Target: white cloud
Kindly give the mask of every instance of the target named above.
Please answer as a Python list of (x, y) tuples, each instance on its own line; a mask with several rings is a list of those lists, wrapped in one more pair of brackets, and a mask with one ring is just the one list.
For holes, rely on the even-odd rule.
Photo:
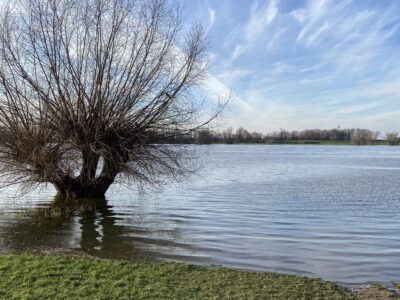
[(382, 104), (382, 103), (374, 101), (374, 102), (360, 104), (354, 105), (349, 105), (336, 110), (336, 113), (343, 114), (351, 114), (360, 112), (381, 106)]
[(289, 15), (290, 15), (301, 24), (303, 24), (305, 22), (306, 18), (306, 10), (304, 9), (298, 9), (290, 12)]
[(321, 34), (329, 28), (329, 25), (326, 23), (324, 23), (321, 27), (317, 28), (315, 32), (314, 32), (308, 37), (306, 42), (307, 46), (311, 46), (317, 39)]
[(234, 82), (235, 81), (240, 79), (253, 73), (254, 71), (249, 69), (239, 68), (229, 68), (218, 74), (215, 76), (224, 82), (229, 85), (232, 85)]
[(209, 74), (205, 82), (205, 89), (210, 97), (217, 100), (222, 98), (226, 99), (226, 98), (230, 97), (230, 105), (238, 107), (242, 110), (255, 110), (245, 101), (244, 101), (233, 92), (229, 87), (216, 77)]
[[(249, 19), (243, 26), (237, 27), (229, 34), (228, 40), (231, 41), (235, 38), (242, 35), (244, 41), (239, 44), (236, 44), (233, 52), (230, 59), (230, 63), (244, 54), (256, 44), (265, 32), (269, 24), (273, 22), (279, 12), (278, 4), (279, 4), (278, 0), (271, 0), (265, 4), (260, 6), (258, 1), (254, 2), (250, 12)], [(274, 38), (276, 39), (280, 36), (278, 35)]]
[(229, 61), (230, 64), (232, 62), (239, 57), (247, 51), (247, 47), (245, 45), (239, 44), (237, 45), (236, 45)]
[(245, 30), (245, 37), (248, 43), (252, 43), (256, 41), (259, 37), (264, 32), (266, 28), (275, 18), (279, 11), (278, 6), (278, 0), (270, 0), (268, 4), (261, 7), (260, 8), (257, 0), (251, 10), (250, 19), (246, 25)]
[(272, 70), (271, 68), (271, 73), (273, 74), (277, 74), (282, 73), (288, 69), (288, 66), (285, 64), (281, 62), (278, 62), (274, 63)]
[(214, 25), (215, 21), (215, 17), (216, 11), (214, 9), (208, 8), (209, 18), (209, 24), (208, 28), (210, 28)]
[[(400, 2), (395, 1), (388, 3), (347, 0), (307, 0), (303, 6), (296, 4), (296, 9), (286, 12), (287, 4), (276, 0), (254, 2), (246, 19), (231, 19), (231, 27), (223, 28), (227, 33), (214, 67), (215, 73), (212, 85), (217, 91), (222, 86), (229, 91), (228, 85), (236, 92), (234, 103), (235, 113), (229, 122), (236, 127), (242, 125), (250, 130), (267, 131), (282, 128), (293, 129), (341, 127), (366, 127), (383, 131), (398, 129), (398, 125), (395, 121), (400, 111), (400, 67), (398, 63), (399, 41), (396, 37), (400, 32)], [(215, 19), (220, 12), (216, 5), (214, 16), (208, 11), (209, 23), (215, 23)], [(240, 9), (246, 6), (241, 2)]]
[(276, 43), (277, 43), (279, 39), (287, 30), (286, 28), (280, 28), (280, 29), (275, 31), (272, 37), (269, 41), (267, 45), (268, 50), (269, 49), (273, 48)]
[(398, 120), (400, 119), (400, 110), (395, 110), (397, 111), (393, 111), (375, 114), (368, 116), (358, 118), (354, 121), (360, 126), (357, 127), (372, 128), (378, 130), (382, 133), (395, 130), (399, 130)]
[(318, 23), (321, 19), (323, 19), (329, 10), (329, 0), (312, 0), (314, 1), (309, 1), (307, 6), (303, 12), (302, 10), (301, 18), (299, 19), (299, 15), (295, 13), (293, 16), (298, 18), (301, 22), (303, 26), (300, 32), (297, 37), (297, 41), (301, 41), (308, 35), (314, 35), (316, 31), (317, 31), (315, 27), (319, 28)]

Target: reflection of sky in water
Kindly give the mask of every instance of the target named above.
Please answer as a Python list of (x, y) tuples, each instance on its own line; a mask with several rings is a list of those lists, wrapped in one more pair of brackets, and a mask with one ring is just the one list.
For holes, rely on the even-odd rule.
[(0, 250), (19, 250), (39, 246), (77, 248), (94, 255), (134, 259), (146, 257), (209, 264), (215, 264), (248, 269), (316, 275), (328, 279), (350, 284), (364, 283), (373, 280), (388, 282), (400, 279), (400, 237), (398, 233), (400, 228), (400, 148), (382, 147), (263, 145), (217, 145), (208, 147), (198, 146), (204, 153), (205, 166), (199, 173), (183, 183), (167, 185), (159, 192), (138, 193), (114, 186), (107, 194), (107, 201), (94, 213), (58, 221), (45, 221), (15, 212), (49, 203), (54, 193), (52, 189), (37, 191), (18, 200), (7, 200), (5, 192), (0, 199)]

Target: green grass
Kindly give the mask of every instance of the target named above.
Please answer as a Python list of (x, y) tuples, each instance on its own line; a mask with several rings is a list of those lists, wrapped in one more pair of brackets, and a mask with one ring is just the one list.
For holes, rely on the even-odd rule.
[(0, 299), (355, 299), (354, 295), (348, 290), (333, 283), (325, 282), (318, 279), (269, 273), (246, 272), (222, 268), (209, 268), (177, 263), (136, 263), (120, 260), (102, 260), (89, 257), (66, 256), (31, 254), (8, 254), (0, 256)]
[(371, 299), (378, 300), (399, 300), (400, 298), (398, 291), (398, 288), (394, 282), (393, 287), (397, 289), (397, 291), (387, 289), (387, 288), (383, 286), (378, 282), (372, 282), (365, 288), (360, 290), (357, 294), (360, 300), (373, 300)]

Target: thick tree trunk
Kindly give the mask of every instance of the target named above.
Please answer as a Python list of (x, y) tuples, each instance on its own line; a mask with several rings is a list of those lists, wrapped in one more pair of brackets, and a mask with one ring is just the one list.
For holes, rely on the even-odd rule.
[(83, 166), (79, 176), (75, 177), (62, 173), (51, 182), (56, 188), (60, 195), (64, 195), (70, 198), (86, 198), (95, 197), (93, 198), (103, 197), (110, 186), (113, 182), (118, 172), (108, 164), (105, 162), (102, 170), (99, 176), (96, 177), (96, 171), (99, 157), (84, 156), (83, 161)]
[(120, 164), (115, 162), (116, 158), (122, 157), (118, 153), (107, 159), (103, 157), (103, 163), (101, 172), (98, 175), (97, 172), (100, 156), (88, 150), (84, 150), (81, 150), (82, 156), (82, 167), (79, 175), (75, 177), (66, 173), (59, 169), (56, 173), (56, 177), (53, 174), (51, 182), (56, 188), (59, 195), (64, 195), (68, 198), (96, 198), (103, 197), (110, 186), (113, 182), (120, 170)]
[(100, 157), (98, 155), (94, 155), (89, 151), (82, 151), (82, 169), (80, 175), (81, 178), (91, 179), (95, 178), (99, 160)]
[(80, 177), (74, 178), (68, 176), (64, 176), (63, 180), (52, 183), (56, 188), (59, 194), (64, 195), (68, 197), (77, 198), (84, 197), (82, 198), (91, 197), (103, 197), (110, 186), (113, 182), (114, 178), (103, 177), (99, 177), (89, 181), (82, 181)]

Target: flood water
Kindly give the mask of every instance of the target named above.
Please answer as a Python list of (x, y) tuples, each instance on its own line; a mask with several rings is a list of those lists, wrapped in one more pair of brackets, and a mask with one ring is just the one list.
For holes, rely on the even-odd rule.
[(168, 184), (159, 191), (138, 192), (124, 187), (113, 187), (106, 195), (107, 200), (94, 212), (68, 218), (46, 218), (36, 212), (38, 207), (46, 207), (53, 199), (55, 191), (49, 187), (14, 200), (12, 190), (0, 193), (0, 252), (17, 251), (41, 247), (58, 247), (78, 249), (95, 256), (135, 259), (155, 259), (181, 261), (199, 264), (224, 266), (261, 271), (271, 271), (320, 277), (348, 285), (360, 285), (374, 280), (387, 284), (400, 278), (400, 148), (385, 146), (357, 147), (350, 146), (290, 145), (213, 145), (209, 146), (197, 146), (204, 159), (204, 167), (187, 181), (180, 184)]

